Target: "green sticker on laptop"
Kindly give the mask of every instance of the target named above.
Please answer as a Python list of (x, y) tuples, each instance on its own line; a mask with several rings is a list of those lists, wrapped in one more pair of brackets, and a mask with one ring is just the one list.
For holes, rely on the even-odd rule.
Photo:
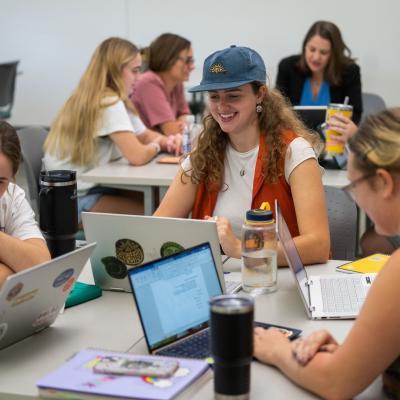
[(166, 242), (161, 246), (160, 251), (160, 253), (161, 257), (165, 257), (182, 251), (184, 250), (184, 247), (179, 244), (178, 243), (169, 241), (170, 242)]

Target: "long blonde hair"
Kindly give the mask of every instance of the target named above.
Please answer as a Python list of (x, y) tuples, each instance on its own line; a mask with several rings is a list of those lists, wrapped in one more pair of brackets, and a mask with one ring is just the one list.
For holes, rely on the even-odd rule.
[[(136, 113), (131, 101), (127, 97), (126, 91), (122, 77), (122, 70), (124, 66), (136, 57), (140, 51), (135, 45), (124, 39), (113, 37), (102, 42), (95, 51), (88, 66), (77, 87), (64, 105), (53, 124), (44, 145), (44, 150), (62, 159), (68, 159), (73, 164), (81, 166), (94, 164), (96, 157), (97, 140), (95, 135), (104, 107), (114, 104), (121, 99), (129, 111)], [(113, 96), (106, 104), (103, 99), (107, 96)]]
[[(277, 90), (268, 90), (261, 104), (262, 112), (258, 114), (260, 133), (265, 135), (268, 149), (264, 157), (264, 164), (263, 168), (264, 180), (268, 183), (274, 183), (284, 172), (280, 166), (285, 157), (286, 147), (282, 138), (282, 130), (289, 130), (309, 141), (318, 155), (322, 148), (322, 144), (317, 135), (309, 131), (293, 112), (287, 101)], [(190, 178), (193, 183), (205, 182), (207, 186), (217, 187), (222, 190), (223, 183), (225, 151), (229, 140), (228, 135), (224, 134), (216, 120), (209, 114), (204, 119), (204, 128), (199, 137), (197, 146), (190, 156), (192, 170), (182, 173)], [(252, 82), (253, 93), (257, 94), (264, 83), (258, 82)]]

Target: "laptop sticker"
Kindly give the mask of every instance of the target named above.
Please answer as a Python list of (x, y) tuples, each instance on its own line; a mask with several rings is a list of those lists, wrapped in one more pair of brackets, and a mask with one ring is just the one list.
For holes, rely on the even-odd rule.
[(34, 329), (39, 328), (44, 325), (47, 326), (49, 322), (51, 322), (55, 317), (59, 309), (57, 306), (53, 306), (48, 309), (40, 313), (37, 318), (33, 321), (32, 326)]
[(11, 301), (20, 293), (23, 287), (24, 286), (22, 282), (18, 282), (16, 285), (11, 288), (6, 297), (6, 300), (10, 302)]
[(8, 324), (5, 322), (4, 322), (0, 324), (0, 342), (5, 335), (8, 329)]
[(106, 272), (113, 278), (118, 279), (124, 279), (127, 275), (127, 268), (125, 264), (115, 257), (111, 256), (107, 256), (109, 257), (102, 257), (101, 261), (105, 267)]
[(160, 253), (161, 257), (165, 257), (179, 252), (184, 250), (185, 248), (181, 245), (175, 242), (169, 241), (167, 242), (166, 242), (161, 246)]
[(53, 283), (53, 287), (56, 287), (54, 288), (61, 286), (68, 281), (68, 280), (74, 273), (74, 269), (72, 268), (70, 268), (64, 271), (56, 277)]
[(74, 277), (70, 277), (63, 287), (62, 291), (65, 292), (69, 290), (75, 281), (75, 278)]
[(19, 305), (28, 301), (32, 300), (38, 292), (38, 289), (34, 289), (29, 292), (23, 294), (16, 297), (12, 303), (12, 305), (13, 307)]
[(139, 243), (133, 240), (129, 239), (120, 239), (115, 242), (116, 254), (117, 258), (121, 261), (127, 265), (132, 266), (136, 266), (142, 263), (144, 259), (144, 253), (143, 249)]

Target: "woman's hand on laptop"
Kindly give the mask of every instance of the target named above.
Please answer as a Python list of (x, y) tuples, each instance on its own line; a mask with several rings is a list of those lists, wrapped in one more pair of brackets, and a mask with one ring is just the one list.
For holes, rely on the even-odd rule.
[(357, 132), (358, 128), (351, 119), (341, 114), (335, 114), (329, 118), (327, 122), (327, 126), (331, 129), (343, 135), (332, 138), (332, 142), (344, 143), (348, 142), (346, 141)]
[(257, 326), (254, 330), (254, 356), (261, 362), (277, 366), (279, 363), (279, 359), (290, 356), (291, 344), (287, 336), (278, 329), (272, 328), (266, 329)]
[(226, 255), (233, 258), (241, 258), (241, 243), (239, 239), (237, 239), (233, 232), (229, 219), (225, 217), (213, 216), (215, 217), (206, 216), (205, 219), (208, 220), (213, 220), (216, 222), (218, 235), (220, 244), (225, 254)]
[(304, 366), (319, 352), (326, 352), (333, 353), (338, 348), (338, 344), (329, 332), (325, 330), (319, 330), (309, 335), (307, 338), (295, 340), (291, 345), (292, 349), (292, 353), (294, 357), (298, 363)]

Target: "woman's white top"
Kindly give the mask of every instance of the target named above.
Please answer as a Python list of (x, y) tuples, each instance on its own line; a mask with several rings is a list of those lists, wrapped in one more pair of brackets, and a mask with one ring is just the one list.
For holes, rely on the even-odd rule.
[[(243, 153), (237, 152), (229, 143), (226, 152), (226, 156), (224, 164), (224, 185), (222, 189), (218, 194), (217, 201), (214, 209), (213, 216), (223, 216), (229, 219), (233, 230), (236, 237), (240, 238), (242, 226), (246, 211), (251, 209), (252, 193), (255, 169), (259, 147), (258, 146), (247, 152)], [(289, 178), (294, 169), (304, 161), (311, 158), (317, 159), (315, 153), (310, 143), (300, 136), (291, 142), (287, 149), (285, 157), (285, 179), (289, 184)], [(191, 169), (190, 160), (188, 156), (181, 164), (182, 168), (186, 171)]]
[(36, 221), (34, 213), (26, 198), (24, 190), (14, 183), (9, 183), (7, 190), (0, 198), (0, 230), (5, 233), (20, 240), (25, 240), (35, 238), (44, 239)]
[[(139, 135), (143, 134), (146, 128), (138, 116), (128, 112), (122, 100), (118, 100), (117, 102), (104, 108), (95, 135), (98, 139), (97, 144), (97, 157), (94, 165), (82, 166), (78, 166), (70, 162), (70, 159), (61, 159), (57, 158), (57, 151), (53, 154), (46, 153), (43, 160), (45, 170), (52, 170), (62, 169), (71, 170), (77, 171), (77, 183), (78, 197), (87, 194), (88, 190), (97, 184), (89, 182), (84, 182), (81, 178), (81, 174), (95, 167), (104, 165), (113, 160), (120, 158), (121, 154), (115, 144), (108, 136), (113, 133), (127, 131)], [(112, 97), (105, 97), (104, 102), (109, 103), (117, 99)]]

